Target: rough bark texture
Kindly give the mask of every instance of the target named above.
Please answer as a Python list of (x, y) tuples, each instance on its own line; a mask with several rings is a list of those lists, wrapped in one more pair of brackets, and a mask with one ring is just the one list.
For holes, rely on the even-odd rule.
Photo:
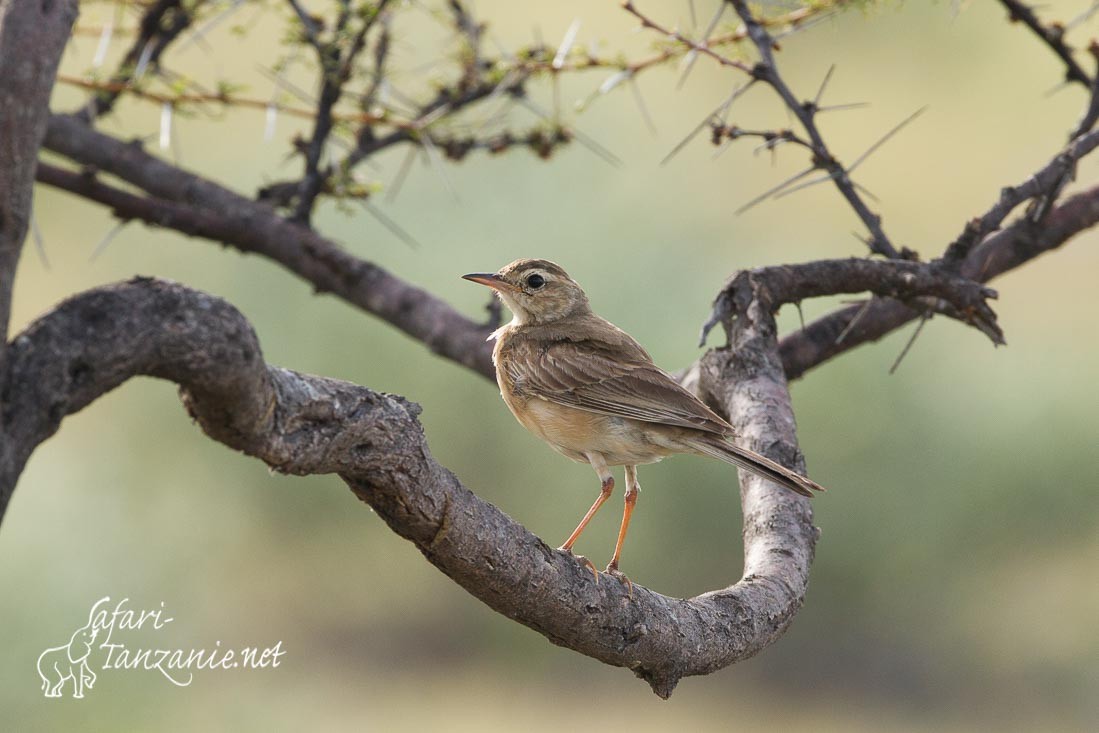
[(36, 163), (49, 114), (47, 105), (61, 55), (77, 13), (76, 0), (0, 0), (0, 96), (0, 236), (0, 371), (2, 371), (9, 324), (13, 281), (20, 252), (30, 222)]
[(775, 311), (782, 305), (824, 295), (849, 294), (868, 292), (911, 304), (920, 301), (919, 309), (944, 313), (982, 331), (998, 346), (1004, 343), (1003, 334), (987, 301), (998, 297), (996, 291), (970, 279), (956, 275), (939, 263), (923, 263), (895, 260), (848, 259), (822, 260), (799, 264), (770, 266), (739, 272), (731, 277), (715, 299), (711, 316), (703, 326), (702, 342), (715, 324), (726, 323), (760, 293)]
[[(97, 289), (70, 299), (32, 325), (12, 343), (10, 368), (0, 391), (9, 436), (21, 449), (13, 461), (0, 466), (0, 508), (5, 506), (30, 451), (57, 430), (63, 418), (134, 376), (146, 375), (178, 382), (186, 407), (208, 436), (290, 474), (336, 473), (399, 534), (413, 542), (434, 565), (492, 608), (542, 633), (552, 641), (613, 665), (628, 667), (666, 698), (683, 676), (705, 674), (752, 655), (780, 636), (804, 597), (815, 536), (808, 501), (751, 476), (742, 481), (745, 521), (746, 576), (733, 587), (689, 599), (671, 599), (635, 584), (632, 599), (623, 584), (606, 577), (599, 584), (572, 555), (555, 551), (492, 505), (478, 498), (432, 458), (416, 417), (420, 408), (400, 398), (347, 383), (266, 366), (252, 327), (237, 310), (220, 299), (174, 284), (146, 278), (126, 283)], [(760, 311), (761, 318), (739, 318), (738, 359), (727, 352), (713, 358), (712, 386), (750, 447), (804, 471), (793, 433), (794, 424), (769, 314)]]

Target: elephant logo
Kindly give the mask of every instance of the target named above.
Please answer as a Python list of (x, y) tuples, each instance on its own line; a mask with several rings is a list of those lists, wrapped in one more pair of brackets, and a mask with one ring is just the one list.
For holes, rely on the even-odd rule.
[(38, 658), (37, 669), (42, 681), (41, 689), (47, 697), (55, 698), (63, 696), (63, 689), (67, 681), (72, 680), (72, 698), (84, 698), (84, 689), (93, 687), (97, 677), (89, 666), (87, 661), (98, 631), (89, 617), (88, 623), (75, 631), (68, 644), (46, 649)]

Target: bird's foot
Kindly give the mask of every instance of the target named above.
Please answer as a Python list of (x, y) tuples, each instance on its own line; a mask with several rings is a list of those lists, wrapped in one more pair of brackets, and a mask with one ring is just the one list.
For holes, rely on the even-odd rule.
[(605, 568), (605, 573), (615, 578), (625, 585), (627, 588), (629, 598), (633, 598), (633, 583), (626, 575), (619, 570), (616, 563), (612, 562)]
[(587, 558), (585, 556), (574, 553), (570, 547), (562, 546), (557, 549), (571, 556), (582, 565), (588, 568), (592, 572), (596, 585), (599, 581), (599, 574), (593, 563)]

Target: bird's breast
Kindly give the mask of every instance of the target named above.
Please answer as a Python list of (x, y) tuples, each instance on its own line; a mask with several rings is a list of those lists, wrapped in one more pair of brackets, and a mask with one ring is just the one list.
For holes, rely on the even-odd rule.
[(657, 462), (670, 452), (648, 433), (661, 428), (626, 418), (614, 417), (555, 403), (538, 397), (526, 397), (501, 386), (501, 393), (506, 404), (521, 424), (560, 453), (576, 461), (588, 462), (587, 454), (594, 452), (601, 453), (608, 465), (638, 465)]

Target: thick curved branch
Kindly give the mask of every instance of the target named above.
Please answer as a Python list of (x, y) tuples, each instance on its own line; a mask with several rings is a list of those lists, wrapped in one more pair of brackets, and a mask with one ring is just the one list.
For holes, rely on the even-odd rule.
[[(629, 668), (666, 698), (683, 676), (708, 673), (756, 653), (781, 634), (801, 604), (816, 536), (807, 500), (748, 475), (742, 482), (745, 523), (745, 576), (737, 585), (689, 599), (673, 599), (635, 585), (631, 597), (619, 582), (594, 583), (590, 571), (569, 554), (555, 551), (492, 505), (478, 498), (430, 456), (414, 404), (355, 385), (266, 366), (252, 328), (240, 313), (220, 299), (177, 285), (146, 278), (77, 295), (30, 326), (12, 345), (10, 369), (0, 392), (19, 448), (17, 460), (0, 466), (0, 507), (6, 504), (23, 463), (37, 444), (56, 431), (62, 419), (133, 376), (147, 375), (179, 382), (186, 407), (208, 436), (260, 459), (281, 472), (296, 474), (336, 473), (399, 534), (413, 542), (429, 561), (492, 608), (542, 633), (552, 641), (613, 665)], [(788, 396), (776, 352), (771, 314), (755, 308), (738, 321), (737, 359), (724, 352), (709, 361), (708, 383), (750, 446), (801, 470)]]
[(329, 292), (392, 324), (441, 355), (491, 378), (493, 373), (489, 346), (484, 342), (491, 328), (467, 319), (439, 298), (398, 278), (377, 265), (351, 255), (329, 239), (284, 219), (268, 205), (250, 200), (222, 186), (149, 155), (136, 144), (128, 144), (98, 132), (71, 116), (54, 114), (50, 119), (44, 147), (95, 171), (108, 172), (150, 194), (149, 198), (111, 193), (91, 180), (69, 189), (75, 192), (95, 191), (136, 207), (126, 216), (164, 225), (164, 217), (177, 221), (200, 219), (217, 240), (242, 252), (262, 254), (313, 285), (317, 292)]

